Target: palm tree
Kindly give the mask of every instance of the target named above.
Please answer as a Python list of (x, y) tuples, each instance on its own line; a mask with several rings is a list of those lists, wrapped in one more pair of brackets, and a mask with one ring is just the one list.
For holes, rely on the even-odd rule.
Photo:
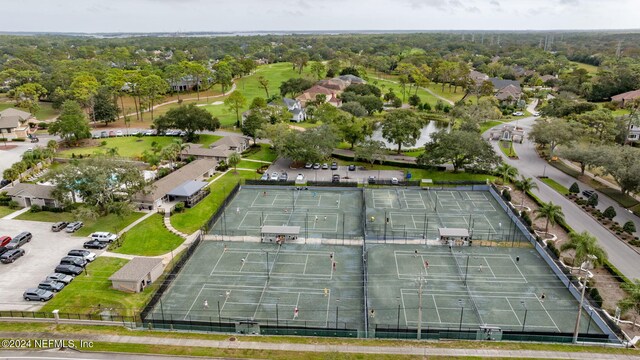
[(519, 207), (523, 208), (524, 200), (526, 193), (534, 189), (538, 189), (538, 185), (534, 182), (533, 178), (526, 178), (522, 175), (520, 180), (515, 182), (516, 189), (520, 190), (522, 193), (521, 206)]
[(634, 317), (633, 326), (634, 330), (637, 316), (640, 312), (640, 280), (636, 279), (633, 283), (624, 282), (621, 287), (628, 295), (617, 303), (623, 313), (625, 313), (632, 309), (635, 311)]
[(554, 225), (560, 220), (564, 220), (564, 215), (561, 206), (553, 204), (551, 201), (547, 203), (543, 203), (541, 207), (535, 211), (537, 214), (535, 219), (545, 218), (546, 220), (545, 233), (548, 233), (548, 228), (550, 224)]
[(241, 156), (237, 152), (233, 152), (229, 157), (227, 160), (227, 162), (229, 165), (234, 167), (234, 173), (237, 173), (237, 166), (238, 164), (241, 160)]
[(569, 242), (562, 245), (561, 250), (564, 251), (570, 249), (575, 250), (574, 260), (574, 264), (581, 264), (588, 260), (595, 266), (601, 265), (607, 259), (607, 252), (597, 243), (597, 239), (586, 231), (579, 233), (575, 233), (573, 232), (569, 234)]
[(503, 162), (497, 167), (495, 171), (500, 176), (505, 184), (510, 181), (514, 181), (512, 180), (519, 174), (518, 169), (508, 164)]
[(182, 156), (184, 150), (189, 149), (191, 144), (185, 143), (180, 139), (178, 139), (174, 141), (179, 147), (179, 155)]

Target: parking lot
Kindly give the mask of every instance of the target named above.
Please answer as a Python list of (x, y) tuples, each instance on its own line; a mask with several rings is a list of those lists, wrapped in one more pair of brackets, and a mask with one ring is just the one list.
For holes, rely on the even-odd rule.
[(74, 237), (64, 231), (55, 233), (50, 230), (51, 223), (15, 220), (6, 220), (0, 219), (0, 235), (7, 235), (12, 237), (23, 231), (29, 231), (34, 235), (31, 241), (22, 246), (26, 253), (12, 264), (0, 264), (0, 310), (26, 310), (33, 311), (39, 309), (44, 303), (23, 300), (22, 295), (27, 288), (35, 287), (50, 274), (59, 263), (60, 259), (73, 249), (81, 249), (84, 242), (89, 239), (82, 237)]
[(324, 169), (307, 169), (303, 168), (295, 169), (290, 168), (291, 162), (286, 159), (279, 159), (268, 168), (268, 173), (276, 172), (280, 173), (287, 172), (289, 180), (295, 180), (297, 174), (303, 174), (305, 180), (310, 181), (325, 181), (330, 182), (334, 174), (340, 175), (342, 181), (356, 181), (360, 183), (366, 182), (369, 176), (373, 176), (377, 179), (390, 180), (394, 177), (399, 180), (403, 179), (404, 175), (403, 171), (391, 170), (368, 170), (358, 167), (353, 171), (349, 171), (347, 166), (338, 166), (338, 170)]

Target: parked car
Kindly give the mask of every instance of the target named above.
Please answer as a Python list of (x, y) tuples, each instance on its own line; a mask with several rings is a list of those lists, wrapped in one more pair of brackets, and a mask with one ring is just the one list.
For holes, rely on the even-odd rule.
[(65, 287), (64, 283), (51, 280), (48, 280), (41, 282), (38, 284), (38, 288), (41, 289), (50, 291), (54, 293), (56, 293), (60, 291)]
[(68, 233), (72, 233), (76, 231), (82, 227), (84, 222), (78, 221), (75, 222), (69, 223), (65, 229), (66, 232)]
[(45, 279), (45, 281), (52, 280), (58, 282), (60, 282), (66, 285), (68, 285), (74, 279), (72, 276), (60, 273), (55, 273), (48, 275)]
[(532, 116), (533, 115), (535, 117), (539, 117), (540, 115), (540, 113), (538, 112), (533, 112)]
[(131, 136), (136, 136), (140, 134), (140, 132), (136, 130), (136, 131), (131, 132), (130, 135)]
[(32, 289), (27, 289), (23, 294), (23, 298), (27, 301), (31, 301), (31, 300), (44, 302), (49, 300), (55, 295), (50, 291), (49, 291), (37, 288), (30, 288)]
[(338, 166), (336, 162), (332, 162), (331, 167), (330, 166), (331, 170), (338, 170)]
[(397, 185), (399, 183), (398, 178), (394, 177), (392, 177), (391, 182), (393, 185)]
[(67, 256), (79, 257), (83, 258), (86, 262), (91, 262), (95, 260), (97, 255), (94, 253), (87, 250), (77, 249), (73, 249), (68, 252)]
[(4, 187), (10, 183), (11, 183), (11, 181), (7, 179), (4, 179), (0, 180), (0, 188)]
[(100, 133), (100, 137), (103, 138), (107, 138), (108, 136), (108, 132), (106, 131), (101, 131)]
[(12, 263), (16, 260), (24, 255), (25, 253), (24, 249), (17, 248), (15, 249), (10, 249), (0, 256), (0, 262), (5, 263), (5, 264)]
[(321, 167), (323, 170), (329, 169), (329, 167), (327, 163), (323, 163)]
[(583, 190), (581, 194), (587, 198), (589, 198), (595, 194), (596, 193), (592, 190)]
[(288, 179), (288, 174), (285, 172), (283, 172), (279, 177), (279, 181), (287, 181)]
[(311, 169), (313, 165), (312, 163), (306, 163), (304, 167), (306, 169)]
[(279, 178), (279, 173), (277, 172), (273, 172), (270, 177), (270, 180), (273, 181), (277, 181)]
[(116, 132), (116, 136), (119, 137), (120, 137), (124, 136), (123, 132), (121, 130), (117, 130)]
[(350, 171), (354, 171), (356, 170), (356, 166), (352, 164), (351, 163), (348, 167), (349, 172)]
[(72, 265), (85, 268), (84, 267), (87, 265), (87, 261), (83, 259), (85, 258), (74, 256), (66, 256), (61, 259), (60, 264), (63, 265)]
[(144, 132), (144, 135), (147, 136), (152, 136), (156, 135), (156, 131), (154, 130), (148, 130)]
[(73, 276), (76, 276), (82, 273), (85, 270), (81, 267), (80, 267), (72, 265), (59, 265), (53, 270), (57, 273), (60, 273)]
[(108, 245), (108, 243), (106, 242), (102, 242), (98, 240), (91, 240), (84, 243), (83, 246), (86, 249), (103, 249), (107, 247)]
[(519, 111), (512, 113), (513, 116), (523, 116), (524, 114), (523, 112)]
[(116, 136), (115, 131), (109, 131), (109, 134), (108, 132), (109, 137), (114, 137)]
[(302, 174), (298, 174), (296, 178), (296, 182), (303, 181), (304, 179), (304, 175)]
[(12, 239), (11, 237), (7, 236), (1, 236), (0, 239), (0, 246), (6, 246)]
[(20, 247), (30, 241), (33, 235), (29, 232), (22, 232), (14, 237), (10, 242), (5, 245), (9, 249), (16, 249)]
[(314, 163), (313, 165), (313, 169), (315, 170), (320, 169), (321, 165), (318, 163)]
[(264, 173), (261, 177), (261, 179), (259, 180), (265, 181), (269, 180), (269, 175), (268, 173)]
[(340, 181), (340, 175), (336, 174), (332, 175), (332, 182), (335, 183), (339, 183)]
[(369, 176), (368, 179), (368, 184), (374, 184), (376, 183), (376, 179), (375, 176)]
[(92, 133), (92, 138), (94, 139), (98, 139), (100, 138), (100, 134), (98, 133), (94, 133), (93, 135)]
[(68, 222), (56, 222), (51, 226), (51, 230), (54, 232), (58, 232), (66, 228), (68, 224)]
[(115, 234), (108, 232), (95, 232), (90, 235), (91, 240), (98, 240), (98, 241), (110, 243), (116, 240), (117, 240), (118, 236)]
[(7, 252), (8, 251), (10, 250), (4, 246), (0, 246), (0, 256)]

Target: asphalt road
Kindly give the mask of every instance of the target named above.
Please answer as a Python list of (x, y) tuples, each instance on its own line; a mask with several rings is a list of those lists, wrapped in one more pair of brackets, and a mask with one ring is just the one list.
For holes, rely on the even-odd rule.
[[(498, 154), (502, 156), (505, 162), (518, 168), (521, 175), (533, 178), (538, 185), (539, 189), (532, 192), (545, 202), (551, 201), (562, 206), (567, 224), (578, 232), (587, 231), (597, 238), (601, 246), (607, 251), (610, 262), (615, 266), (626, 276), (632, 279), (640, 278), (640, 255), (627, 245), (616, 237), (600, 224), (583, 211), (575, 204), (539, 180), (538, 176), (545, 175), (568, 187), (574, 182), (578, 182), (580, 189), (591, 189), (587, 184), (582, 183), (549, 165), (545, 160), (541, 159), (535, 151), (535, 144), (527, 139), (521, 144), (515, 143), (514, 148), (519, 158), (518, 160), (507, 159), (498, 148), (499, 144), (496, 140), (490, 142)], [(638, 218), (629, 213), (603, 194), (599, 194), (599, 208), (603, 209), (610, 205), (614, 206), (618, 215), (615, 220), (622, 223), (628, 219), (634, 219), (639, 224)], [(536, 118), (531, 117), (518, 120), (518, 126), (525, 128), (525, 136), (530, 130)]]

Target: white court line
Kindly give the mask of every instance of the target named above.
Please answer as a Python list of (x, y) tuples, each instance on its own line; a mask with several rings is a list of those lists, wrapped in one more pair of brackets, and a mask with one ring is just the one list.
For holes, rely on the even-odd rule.
[(520, 274), (524, 280), (526, 284), (528, 282), (526, 278), (520, 270), (518, 266), (511, 256), (509, 256), (509, 257), (514, 265), (516, 269)]
[(217, 261), (209, 275), (209, 276), (213, 276), (214, 272), (225, 253), (224, 249), (223, 251), (220, 255)]
[(549, 313), (541, 300), (536, 295), (536, 298), (547, 315), (555, 327), (558, 331), (559, 332), (561, 332), (559, 328)]
[(306, 270), (308, 262), (309, 255), (307, 253), (305, 262), (304, 264), (303, 275), (306, 274)]
[(187, 318), (193, 307), (200, 296), (205, 286), (204, 283), (203, 285), (198, 293), (198, 294), (194, 299), (194, 300), (188, 310), (183, 319), (183, 320), (187, 320)]
[(432, 294), (431, 296), (434, 302), (434, 307), (436, 311), (437, 317), (438, 315), (438, 322), (441, 323), (442, 323), (442, 321), (439, 312), (437, 304), (435, 298), (436, 297)]
[(492, 270), (491, 266), (490, 265), (485, 257), (482, 257), (483, 260), (492, 274), (493, 278), (496, 278), (495, 274)]
[(518, 322), (519, 325), (523, 325), (522, 324), (517, 315), (515, 311), (508, 298), (508, 297), (504, 296), (505, 300), (508, 302), (509, 306), (515, 317)]
[(247, 261), (248, 257), (250, 253), (249, 252), (245, 253), (247, 254), (244, 258), (243, 257), (244, 261), (241, 260), (241, 267), (238, 271), (238, 273), (241, 273), (246, 261)]

